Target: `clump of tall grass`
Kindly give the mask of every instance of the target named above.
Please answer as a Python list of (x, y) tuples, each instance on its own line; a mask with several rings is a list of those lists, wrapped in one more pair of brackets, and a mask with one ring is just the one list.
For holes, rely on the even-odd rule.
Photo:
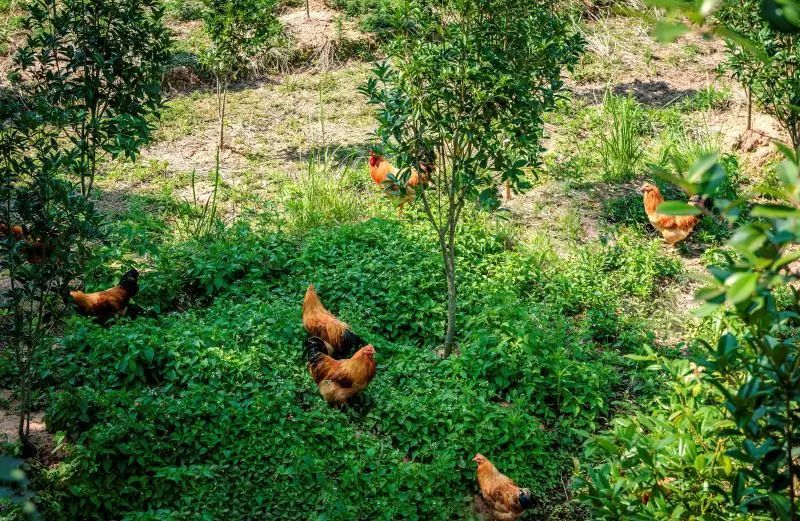
[(294, 182), (287, 185), (285, 189), (285, 206), (287, 221), (290, 229), (300, 234), (315, 228), (354, 222), (364, 216), (364, 204), (357, 188), (358, 171), (353, 163), (338, 164), (334, 162), (332, 155), (327, 153), (316, 156), (310, 156), (307, 161), (305, 172)]
[(684, 173), (700, 158), (713, 154), (719, 154), (722, 146), (720, 134), (713, 132), (706, 128), (700, 128), (688, 129), (684, 127), (680, 129), (667, 129), (660, 136), (661, 143), (656, 156), (656, 163), (662, 166), (671, 165), (677, 172)]
[(606, 129), (601, 136), (601, 150), (604, 169), (603, 178), (608, 181), (626, 181), (635, 175), (644, 151), (643, 140), (644, 112), (640, 105), (633, 98), (616, 96), (607, 91), (604, 100), (604, 119), (603, 123)]
[(217, 198), (221, 182), (219, 150), (216, 157), (216, 165), (213, 175), (213, 182), (211, 190), (204, 203), (197, 193), (196, 171), (192, 171), (190, 184), (192, 199), (178, 202), (176, 224), (178, 232), (187, 237), (194, 239), (205, 238), (222, 231), (224, 224), (219, 215)]

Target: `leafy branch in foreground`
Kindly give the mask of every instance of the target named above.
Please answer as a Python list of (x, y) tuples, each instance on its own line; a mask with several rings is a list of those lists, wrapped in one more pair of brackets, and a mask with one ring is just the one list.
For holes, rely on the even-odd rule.
[[(800, 163), (796, 151), (781, 145), (785, 159), (778, 169), (778, 188), (759, 188), (749, 195), (732, 200), (715, 199), (715, 208), (724, 220), (737, 225), (720, 262), (710, 266), (705, 286), (696, 296), (705, 303), (697, 312), (702, 316), (713, 316), (717, 329), (710, 343), (698, 338), (699, 355), (690, 378), (702, 384), (692, 394), (704, 407), (688, 409), (684, 400), (673, 401), (686, 392), (683, 386), (674, 387), (669, 410), (671, 421), (688, 421), (703, 434), (690, 443), (698, 444), (694, 471), (675, 466), (673, 437), (655, 445), (643, 432), (662, 437), (658, 409), (650, 419), (638, 414), (634, 423), (617, 422), (613, 431), (590, 442), (588, 457), (603, 453), (608, 461), (590, 468), (584, 484), (584, 500), (598, 518), (665, 519), (684, 513), (714, 519), (775, 519), (798, 521), (800, 505), (800, 336), (800, 293), (795, 287), (800, 278), (796, 263), (800, 258)], [(726, 172), (713, 155), (697, 161), (686, 180), (670, 179), (690, 194), (714, 195)], [(661, 205), (672, 215), (686, 215), (698, 209), (669, 200)], [(699, 483), (706, 483), (716, 497), (699, 500), (696, 494)], [(669, 369), (671, 363), (656, 355), (648, 358)], [(648, 490), (653, 502), (631, 500)], [(740, 218), (752, 204), (747, 221)], [(723, 414), (708, 416), (715, 408)]]

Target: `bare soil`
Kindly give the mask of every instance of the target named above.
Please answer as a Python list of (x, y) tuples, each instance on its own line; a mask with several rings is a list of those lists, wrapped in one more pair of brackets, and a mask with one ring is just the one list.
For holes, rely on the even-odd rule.
[[(31, 441), (37, 452), (37, 459), (44, 465), (49, 467), (57, 463), (63, 457), (56, 450), (56, 444), (51, 433), (47, 432), (44, 420), (44, 412), (37, 411), (32, 414), (30, 425), (30, 435)], [(11, 392), (0, 388), (0, 436), (0, 442), (15, 443), (19, 441), (18, 431), (19, 417), (16, 402), (12, 400)]]

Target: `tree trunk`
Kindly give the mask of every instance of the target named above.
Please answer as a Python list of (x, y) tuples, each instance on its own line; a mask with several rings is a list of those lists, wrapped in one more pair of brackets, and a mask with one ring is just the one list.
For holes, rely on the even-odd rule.
[(787, 413), (785, 434), (786, 436), (786, 453), (788, 460), (789, 486), (788, 485), (790, 512), (790, 517), (791, 521), (798, 521), (799, 516), (797, 512), (795, 486), (796, 483), (794, 470), (795, 466), (794, 459), (794, 454), (792, 422), (793, 412), (792, 402), (790, 394), (788, 392), (784, 398), (786, 406), (786, 415)]
[(218, 130), (218, 149), (221, 150), (224, 148), (224, 136), (225, 122), (226, 102), (228, 83), (229, 82), (218, 77), (217, 82), (217, 91), (218, 113), (218, 121), (219, 125)]
[(455, 349), (455, 332), (457, 309), (457, 288), (456, 283), (455, 260), (454, 252), (451, 250), (443, 252), (444, 256), (447, 285), (447, 322), (444, 352), (444, 357), (449, 357)]
[(446, 331), (444, 355), (448, 357), (452, 354), (456, 347), (455, 335), (457, 310), (457, 293), (456, 270), (455, 241), (456, 231), (459, 209), (456, 205), (451, 205), (449, 210), (446, 240), (446, 244), (443, 243), (443, 250), (448, 291), (447, 327)]
[(748, 96), (747, 117), (747, 126), (746, 130), (752, 130), (752, 88), (748, 86), (747, 91)]

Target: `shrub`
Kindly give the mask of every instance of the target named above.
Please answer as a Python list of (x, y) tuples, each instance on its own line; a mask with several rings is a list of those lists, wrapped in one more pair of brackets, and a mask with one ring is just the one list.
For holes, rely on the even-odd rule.
[[(722, 66), (722, 70), (729, 73), (754, 97), (767, 113), (776, 118), (787, 133), (794, 147), (800, 147), (800, 115), (796, 109), (800, 100), (800, 74), (797, 64), (800, 59), (800, 42), (797, 34), (783, 32), (770, 27), (769, 21), (762, 19), (759, 0), (725, 0), (716, 14), (719, 20), (737, 36), (726, 39), (727, 49), (727, 59)], [(742, 45), (745, 37), (748, 44)]]
[(281, 26), (275, 15), (277, 0), (205, 0), (202, 15), (204, 26), (211, 42), (201, 57), (201, 62), (214, 77), (216, 82), (217, 111), (218, 119), (218, 148), (224, 147), (224, 126), (227, 104), (227, 95), (230, 83), (240, 78), (247, 70), (250, 61), (268, 50), (273, 40), (281, 32)]
[(586, 477), (578, 480), (575, 486), (582, 488), (581, 501), (589, 510), (593, 519), (604, 520), (633, 519), (682, 519), (698, 514), (709, 520), (758, 519), (731, 509), (724, 498), (730, 482), (740, 465), (728, 453), (736, 442), (724, 434), (733, 426), (719, 405), (720, 396), (703, 383), (704, 369), (687, 360), (669, 360), (659, 356), (651, 355), (636, 358), (644, 362), (655, 362), (654, 367), (668, 375), (669, 391), (667, 398), (628, 417), (621, 416), (614, 420), (610, 430), (591, 439), (586, 445)]

